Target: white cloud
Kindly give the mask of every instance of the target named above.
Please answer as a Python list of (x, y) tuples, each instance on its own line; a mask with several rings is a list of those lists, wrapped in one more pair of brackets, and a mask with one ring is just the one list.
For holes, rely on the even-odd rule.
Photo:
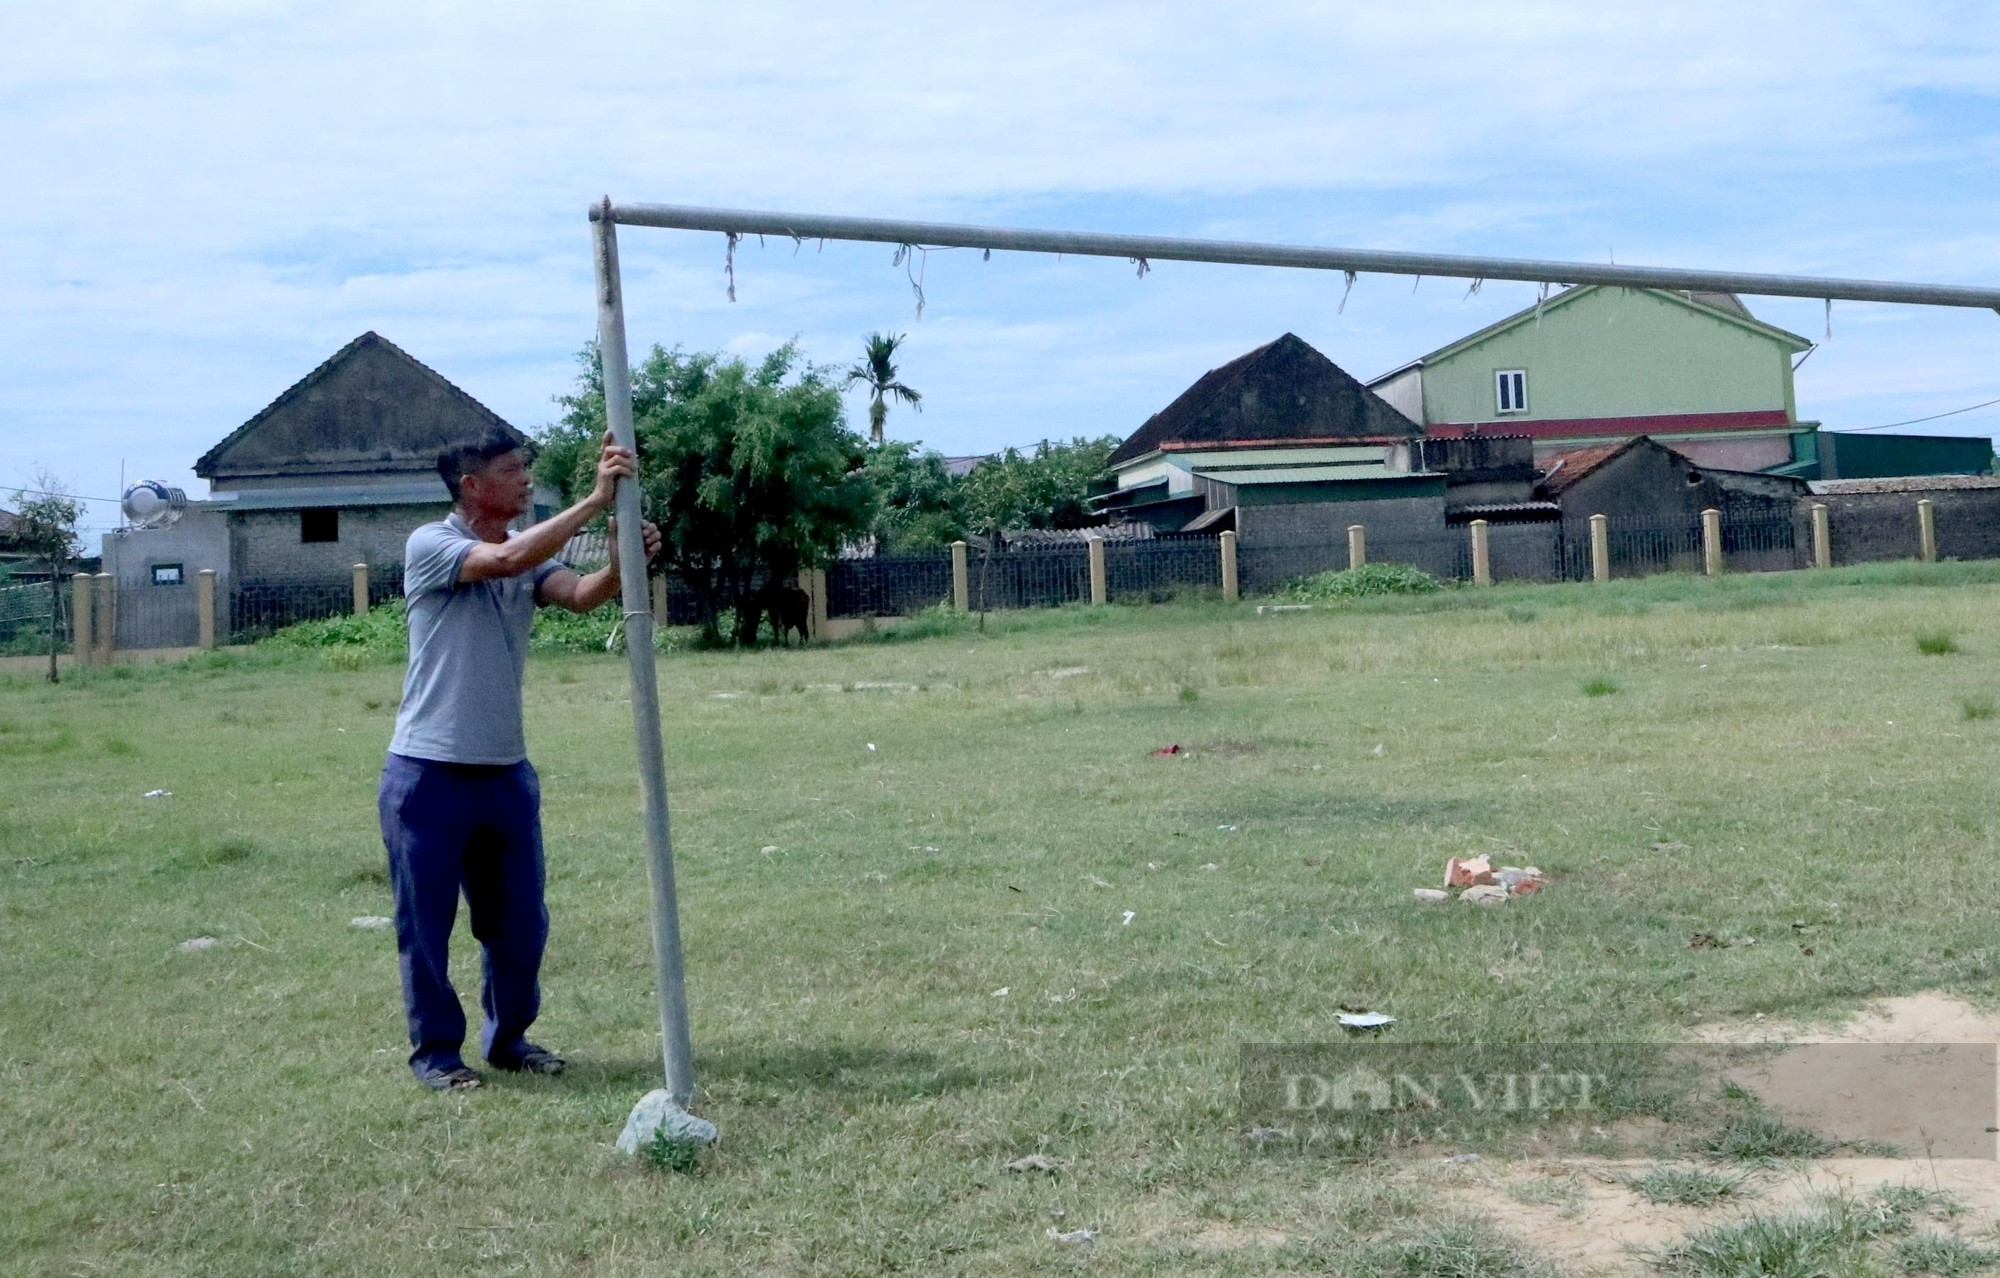
[[(595, 196), (1124, 228), (1157, 232), (1890, 277), (1991, 280), (2000, 261), (1991, 227), (2000, 132), (2000, 9), (1975, 3), (1467, 4), (1432, 1), (1394, 5), (1013, 5), (957, 16), (924, 5), (618, 5), (181, 3), (14, 6), (0, 12), (0, 182), (14, 196), (0, 207), (0, 486), (44, 460), (95, 492), (116, 483), (115, 466), (187, 481), (192, 458), (354, 334), (375, 327), (523, 426), (546, 421), (592, 323), (583, 205)], [(1209, 365), (1291, 327), (1361, 375), (1380, 371), (1519, 305), (1523, 294), (1363, 279), (1339, 316), (1337, 278), (1166, 266), (1140, 282), (1118, 263), (930, 259), (922, 326), (905, 280), (876, 248), (744, 249), (737, 306), (723, 300), (719, 237), (626, 232), (634, 342), (752, 350), (796, 332), (815, 359), (843, 363), (870, 328), (915, 332), (905, 367), (928, 401), (908, 424), (951, 452), (1054, 434), (1128, 430)], [(1993, 317), (1914, 312), (1886, 330), (1835, 314), (1842, 336), (1801, 373), (1802, 412), (1832, 421), (1900, 401), (1984, 397)]]

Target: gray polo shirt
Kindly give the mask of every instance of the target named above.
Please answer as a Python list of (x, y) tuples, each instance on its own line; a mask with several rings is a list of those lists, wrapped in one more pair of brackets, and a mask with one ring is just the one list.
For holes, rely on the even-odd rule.
[(418, 759), (469, 764), (508, 765), (525, 760), (521, 686), (539, 584), (563, 565), (552, 559), (516, 576), (461, 583), (458, 576), (465, 557), (481, 539), (455, 511), (444, 520), (418, 527), (407, 540), (404, 581), (409, 637), (409, 666), (390, 752)]

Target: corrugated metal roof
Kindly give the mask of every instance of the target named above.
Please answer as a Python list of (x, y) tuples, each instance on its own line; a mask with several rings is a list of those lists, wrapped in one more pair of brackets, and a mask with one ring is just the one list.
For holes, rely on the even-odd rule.
[(1813, 494), (1845, 494), (1912, 492), (2000, 488), (2000, 476), (1934, 475), (1863, 479), (1809, 481), (1808, 486)]
[(214, 494), (208, 501), (190, 503), (190, 507), (206, 507), (225, 510), (246, 510), (345, 507), (447, 503), (451, 498), (441, 479), (434, 478), (420, 483), (362, 485), (334, 488), (313, 487), (256, 489)]
[(1448, 512), (1451, 516), (1479, 516), (1493, 514), (1535, 513), (1560, 513), (1561, 507), (1559, 503), (1547, 501), (1527, 501), (1511, 503), (1494, 503), (1450, 508)]
[(1174, 464), (1199, 471), (1213, 466), (1239, 470), (1275, 466), (1316, 465), (1357, 465), (1380, 464), (1383, 448), (1379, 443), (1341, 446), (1179, 450), (1169, 452), (1169, 458)]
[(1419, 479), (1435, 481), (1438, 477), (1431, 475), (1414, 475), (1406, 471), (1392, 470), (1384, 463), (1368, 464), (1312, 466), (1262, 469), (1246, 469), (1238, 468), (1195, 471), (1201, 477), (1217, 482), (1242, 486), (1394, 479)]

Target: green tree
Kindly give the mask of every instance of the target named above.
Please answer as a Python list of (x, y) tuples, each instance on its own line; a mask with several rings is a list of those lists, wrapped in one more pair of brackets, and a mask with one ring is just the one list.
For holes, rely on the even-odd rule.
[(946, 472), (944, 458), (935, 451), (918, 451), (917, 444), (893, 441), (869, 447), (861, 472), (877, 496), (877, 512), (870, 530), (880, 549), (892, 552), (939, 548), (965, 536), (968, 526), (961, 499), (962, 482)]
[[(761, 610), (755, 596), (759, 583), (781, 581), (831, 560), (842, 543), (866, 532), (875, 511), (875, 495), (860, 471), (861, 442), (846, 426), (839, 393), (823, 370), (801, 362), (796, 345), (788, 342), (753, 368), (737, 357), (654, 348), (631, 375), (645, 509), (663, 533), (663, 555), (699, 600), (706, 636), (719, 641), (722, 611), (735, 610), (734, 643), (754, 643)], [(564, 419), (544, 435), (543, 455), (570, 446), (569, 492), (589, 482), (597, 451), (578, 442), (600, 440), (604, 429), (602, 375), (594, 361), (586, 365), (574, 394), (562, 397)]]
[(869, 416), (871, 444), (877, 446), (884, 444), (884, 431), (889, 397), (899, 399), (921, 412), (921, 394), (898, 380), (898, 370), (893, 358), (907, 336), (876, 332), (866, 338), (864, 356), (845, 372), (843, 386), (850, 387), (857, 383), (866, 385), (870, 392)]
[(62, 587), (68, 563), (76, 552), (76, 529), (83, 510), (81, 502), (68, 494), (63, 484), (46, 471), (36, 473), (31, 489), (17, 490), (14, 496), (17, 508), (12, 537), (22, 550), (42, 558), (48, 569), (50, 593), (49, 656), (48, 678), (51, 683), (59, 682), (57, 657), (61, 645)]

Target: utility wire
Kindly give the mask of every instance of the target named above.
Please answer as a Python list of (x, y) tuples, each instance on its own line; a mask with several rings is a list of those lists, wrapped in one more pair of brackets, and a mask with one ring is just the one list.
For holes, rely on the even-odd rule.
[(1979, 404), (1919, 418), (1863, 428), (1852, 428), (1840, 433), (1858, 433), (1883, 430), (1931, 421), (1953, 416), (2000, 404), (2000, 397)]

